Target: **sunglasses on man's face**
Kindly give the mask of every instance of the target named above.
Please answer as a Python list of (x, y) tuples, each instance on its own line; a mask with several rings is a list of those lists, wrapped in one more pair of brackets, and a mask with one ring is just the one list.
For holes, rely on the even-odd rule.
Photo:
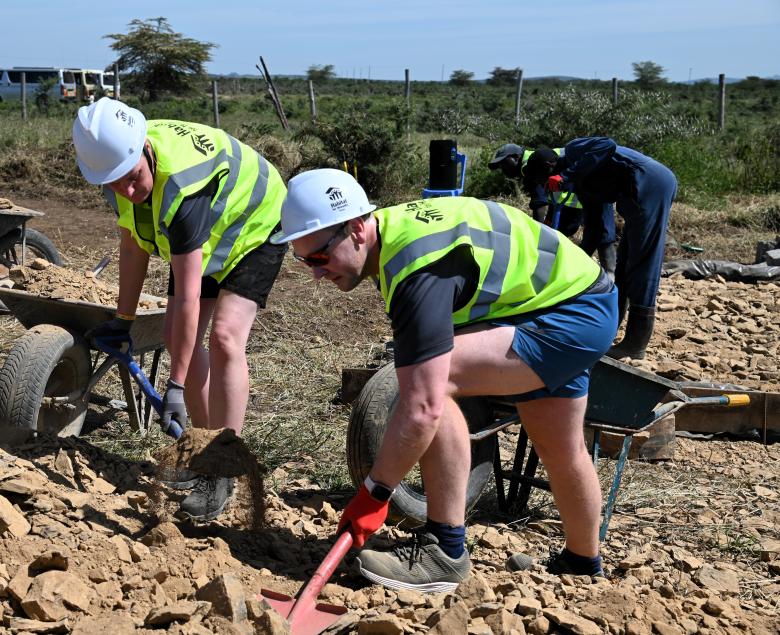
[(329, 250), (333, 247), (336, 240), (341, 234), (343, 229), (346, 227), (349, 221), (345, 221), (337, 227), (336, 231), (326, 243), (320, 248), (306, 256), (302, 256), (294, 253), (293, 257), (297, 260), (311, 267), (321, 267), (327, 265), (330, 259)]

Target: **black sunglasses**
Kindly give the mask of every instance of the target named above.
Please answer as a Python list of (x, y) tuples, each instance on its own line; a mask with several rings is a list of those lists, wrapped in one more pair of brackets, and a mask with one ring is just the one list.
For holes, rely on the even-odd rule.
[(297, 260), (311, 267), (321, 267), (327, 265), (330, 259), (329, 250), (340, 235), (343, 229), (348, 225), (349, 221), (345, 221), (337, 227), (336, 231), (326, 243), (319, 249), (312, 252), (307, 256), (303, 256), (293, 253), (293, 257)]

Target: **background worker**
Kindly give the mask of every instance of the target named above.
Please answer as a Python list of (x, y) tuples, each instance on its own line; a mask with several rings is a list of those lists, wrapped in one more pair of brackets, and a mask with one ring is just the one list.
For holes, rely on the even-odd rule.
[[(574, 192), (547, 192), (536, 175), (539, 170), (546, 166), (541, 165), (541, 148), (535, 151), (515, 144), (505, 144), (499, 148), (487, 167), (492, 170), (500, 169), (505, 177), (519, 180), (523, 189), (530, 197), (529, 205), (534, 219), (552, 226), (556, 208), (559, 214), (557, 229), (567, 237), (572, 237), (582, 225), (584, 234), (579, 246), (590, 256), (598, 250), (599, 260), (606, 273), (614, 280), (616, 263), (616, 237), (614, 211), (612, 203), (591, 202), (589, 204), (579, 199)], [(560, 148), (550, 149), (545, 147), (545, 151), (555, 153), (556, 157), (564, 151)]]
[(676, 195), (677, 181), (671, 170), (655, 160), (605, 137), (576, 138), (565, 146), (565, 152), (558, 156), (547, 148), (539, 148), (529, 160), (536, 165), (532, 178), (550, 192), (574, 192), (582, 202), (606, 204), (615, 201), (618, 213), (625, 219), (623, 234), (618, 248), (615, 280), (619, 291), (619, 322), (628, 309), (628, 319), (624, 338), (608, 352), (609, 357), (643, 359), (654, 328), (656, 300), (664, 254), (665, 240), (671, 205)]
[(348, 526), (358, 547), (385, 522), (391, 492), (418, 461), (427, 497), (427, 522), (408, 545), (399, 545), (389, 552), (364, 549), (356, 559), (363, 576), (389, 587), (429, 592), (453, 590), (471, 567), (465, 545), (465, 501), (470, 462), (468, 427), (455, 398), (484, 395), (514, 395), (523, 424), (548, 472), (566, 536), (566, 548), (548, 564), (550, 571), (597, 575), (602, 573), (597, 541), (601, 499), (598, 479), (582, 438), (590, 368), (608, 348), (616, 330), (616, 291), (598, 265), (565, 237), (513, 207), (466, 197), (433, 198), (376, 210), (352, 176), (337, 170), (319, 169), (293, 177), (282, 211), (282, 231), (271, 237), (273, 242), (292, 241), (296, 258), (311, 267), (314, 279), (328, 279), (343, 291), (350, 291), (368, 276), (377, 282), (393, 327), (399, 396), (370, 474), (342, 514), (339, 530)]
[[(120, 286), (116, 317), (88, 332), (89, 337), (129, 334), (152, 253), (171, 263), (165, 326), (165, 342), (171, 358), (170, 376), (163, 399), (164, 421), (172, 419), (184, 426), (188, 413), (195, 427), (216, 429), (228, 426), (238, 434), (242, 431), (249, 390), (246, 343), (258, 306), (263, 307), (287, 249), (266, 241), (277, 226), (286, 189), (275, 168), (251, 148), (222, 131), (199, 124), (169, 120), (146, 120), (141, 112), (113, 99), (103, 98), (91, 105), (80, 108), (72, 129), (79, 169), (90, 184), (104, 185), (104, 193), (118, 215), (120, 231)], [(181, 503), (181, 512), (195, 519), (206, 520), (220, 514), (234, 487), (231, 479), (202, 476), (187, 470), (175, 472), (169, 484), (177, 489), (195, 488)], [(204, 333), (211, 322), (208, 351), (203, 345)]]

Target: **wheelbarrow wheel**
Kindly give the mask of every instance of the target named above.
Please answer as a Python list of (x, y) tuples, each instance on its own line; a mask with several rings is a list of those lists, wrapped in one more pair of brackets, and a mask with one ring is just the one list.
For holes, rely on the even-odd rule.
[[(352, 408), (347, 437), (347, 459), (351, 480), (357, 488), (368, 474), (377, 456), (386, 427), (398, 399), (398, 386), (394, 365), (390, 363), (379, 369), (365, 385)], [(389, 518), (396, 523), (408, 519), (414, 523), (425, 522), (427, 503), (420, 480), (412, 475), (400, 483), (391, 500)], [(475, 505), (489, 482), (493, 472), (493, 458), (496, 441), (496, 436), (490, 436), (483, 440), (472, 443), (471, 464), (467, 490), (466, 506), (469, 510)], [(459, 400), (459, 404), (466, 418), (471, 433), (483, 429), (493, 421), (492, 412), (486, 399), (470, 398)]]
[[(50, 325), (37, 325), (18, 340), (9, 354), (0, 373), (0, 425), (29, 429), (64, 436), (74, 436), (80, 434), (87, 412), (87, 399), (81, 398), (91, 375), (91, 363), (88, 345), (83, 339), (58, 326)], [(44, 402), (45, 397), (63, 397), (71, 395), (68, 404), (56, 405)]]
[[(27, 251), (24, 255), (26, 261), (36, 258), (42, 258), (58, 266), (62, 265), (61, 256), (52, 241), (44, 234), (36, 230), (27, 228), (25, 234), (25, 244)], [(11, 266), (22, 264), (22, 231), (17, 228), (0, 238), (0, 263), (9, 270)]]

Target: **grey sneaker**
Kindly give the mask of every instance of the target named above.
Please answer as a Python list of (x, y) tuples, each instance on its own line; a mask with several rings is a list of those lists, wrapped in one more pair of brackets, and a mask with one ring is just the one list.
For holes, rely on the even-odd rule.
[(232, 478), (205, 476), (199, 476), (193, 491), (181, 501), (179, 511), (193, 520), (206, 521), (216, 518), (224, 509), (233, 492), (234, 483)]
[(167, 486), (172, 489), (181, 490), (193, 488), (198, 481), (200, 475), (186, 468), (179, 469), (171, 468), (158, 468), (158, 479), (160, 483)]
[(468, 551), (464, 551), (460, 558), (454, 559), (447, 556), (439, 547), (437, 538), (432, 534), (423, 530), (419, 530), (413, 533), (412, 539), (395, 547), (388, 552), (365, 549), (357, 556), (356, 562), (361, 574), (368, 579), (391, 589), (407, 589), (427, 593), (453, 591), (470, 571), (470, 561)]

